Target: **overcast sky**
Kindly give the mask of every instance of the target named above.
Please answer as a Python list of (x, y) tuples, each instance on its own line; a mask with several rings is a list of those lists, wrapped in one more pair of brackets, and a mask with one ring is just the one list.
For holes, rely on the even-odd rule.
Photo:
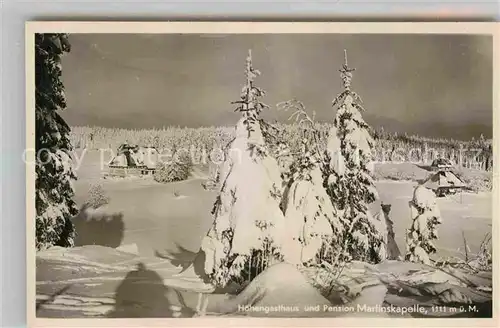
[(272, 107), (263, 116), (270, 120), (286, 121), (288, 115), (275, 110), (275, 104), (294, 97), (304, 102), (309, 111), (316, 111), (318, 121), (332, 121), (334, 114), (330, 104), (335, 95), (341, 91), (341, 83), (338, 70), (343, 62), (344, 48), (348, 51), (349, 65), (355, 68), (352, 88), (360, 94), (367, 110), (363, 115), (370, 125), (383, 126), (386, 130), (465, 139), (482, 134), (489, 138), (492, 134), (492, 39), (488, 36), (444, 35), (341, 35), (337, 34), (281, 35), (216, 35), (72, 34), (69, 39), (73, 50), (63, 58), (63, 77), (69, 106), (63, 115), (71, 126), (82, 125), (129, 128), (149, 128), (175, 125), (192, 127), (218, 125), (233, 125), (238, 117), (230, 102), (238, 99), (244, 80), (244, 68), (247, 51), (252, 48), (254, 65), (262, 74), (255, 83), (267, 91), (263, 101)]

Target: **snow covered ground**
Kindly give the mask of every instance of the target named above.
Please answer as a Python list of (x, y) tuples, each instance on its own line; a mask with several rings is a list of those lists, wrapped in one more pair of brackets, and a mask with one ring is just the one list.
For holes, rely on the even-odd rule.
[[(216, 195), (216, 191), (207, 191), (201, 185), (208, 175), (206, 168), (196, 168), (191, 178), (187, 181), (165, 184), (157, 183), (150, 178), (128, 179), (101, 179), (102, 173), (98, 165), (99, 153), (89, 151), (84, 158), (82, 166), (77, 172), (78, 180), (75, 184), (77, 204), (82, 205), (88, 198), (88, 192), (90, 185), (97, 182), (102, 184), (104, 190), (110, 198), (110, 203), (97, 211), (101, 215), (121, 214), (125, 225), (122, 244), (137, 244), (142, 255), (153, 255), (156, 251), (175, 250), (178, 245), (187, 250), (195, 252), (199, 249), (202, 238), (211, 226), (212, 220), (210, 213)], [(457, 256), (464, 254), (463, 231), (472, 252), (476, 253), (486, 233), (491, 232), (492, 216), (492, 205), (491, 192), (464, 193), (437, 199), (442, 216), (443, 222), (438, 228), (439, 239), (436, 243), (438, 250), (437, 256)], [(403, 253), (405, 248), (405, 232), (411, 225), (409, 203), (417, 182), (390, 180), (376, 180), (376, 185), (382, 202), (392, 205), (390, 216), (394, 223), (397, 244)], [(384, 171), (400, 172), (404, 176), (413, 171), (425, 178), (425, 171), (411, 163), (393, 164), (378, 164), (377, 172)], [(96, 230), (91, 234), (105, 234), (101, 239), (105, 239), (109, 231)]]
[[(136, 313), (136, 316), (192, 316), (196, 309), (198, 294), (192, 290), (208, 288), (196, 275), (200, 267), (188, 266), (195, 258), (204, 236), (212, 224), (211, 209), (217, 193), (203, 189), (202, 182), (207, 178), (207, 170), (198, 167), (188, 181), (160, 185), (149, 178), (131, 179), (102, 179), (98, 162), (99, 154), (88, 152), (78, 172), (79, 179), (75, 184), (77, 204), (81, 206), (89, 198), (88, 191), (92, 184), (100, 183), (110, 200), (109, 204), (97, 210), (88, 210), (75, 220), (81, 231), (77, 246), (94, 244), (114, 247), (121, 245), (137, 254), (120, 253), (107, 247), (99, 250), (85, 250), (86, 255), (72, 260), (80, 264), (76, 267), (70, 263), (71, 256), (62, 258), (60, 253), (45, 253), (37, 257), (37, 297), (39, 302), (43, 302), (38, 315), (52, 317), (109, 315), (109, 311), (117, 308), (117, 289), (126, 281), (134, 283), (124, 291), (128, 298), (143, 294), (134, 291), (141, 280), (151, 294), (150, 299), (156, 297), (159, 286), (165, 289), (163, 294), (158, 296), (157, 304), (145, 312)], [(485, 234), (491, 232), (492, 214), (491, 193), (483, 192), (478, 194), (466, 193), (438, 199), (443, 222), (438, 229), (439, 238), (436, 244), (439, 253), (433, 258), (464, 255), (462, 230), (472, 253), (476, 253)], [(390, 217), (393, 221), (397, 244), (404, 254), (405, 248), (405, 231), (411, 224), (409, 204), (416, 182), (406, 181), (383, 180), (376, 183), (382, 202), (392, 205)], [(230, 300), (228, 295), (212, 295), (206, 312), (221, 313), (237, 304), (261, 304), (254, 299), (262, 299), (259, 291), (268, 287), (260, 286), (252, 292), (248, 292), (236, 300)], [(304, 287), (292, 299), (312, 297), (315, 303), (328, 302), (313, 289)], [(113, 231), (107, 222), (122, 221), (123, 231)], [(271, 306), (276, 302), (273, 295), (263, 299), (264, 305)], [(296, 278), (290, 285), (305, 286), (299, 275), (291, 275)], [(63, 290), (60, 296), (50, 300), (50, 296), (67, 286), (68, 290)], [(386, 287), (373, 288), (375, 294), (386, 293)], [(90, 310), (86, 312), (74, 304), (88, 304)], [(138, 261), (146, 264), (144, 271), (137, 268)], [(182, 268), (187, 269), (180, 278), (175, 276)], [(383, 270), (394, 272), (395, 268), (390, 265)], [(311, 314), (298, 311), (297, 316), (306, 316)], [(285, 295), (286, 288), (282, 288), (279, 295)], [(153, 280), (156, 287), (147, 287)], [(165, 304), (164, 297), (170, 299)], [(401, 169), (411, 166), (405, 164)]]
[[(464, 242), (462, 236), (462, 230), (469, 246), (472, 252), (476, 253), (479, 249), (480, 244), (486, 234), (492, 230), (492, 204), (491, 193), (484, 192), (476, 193), (467, 193), (463, 193), (437, 199), (442, 218), (442, 223), (438, 228), (439, 239), (435, 242), (438, 250), (437, 256), (447, 257), (448, 256), (462, 256), (464, 253)], [(381, 198), (384, 203), (391, 204), (391, 218), (394, 223), (395, 237), (398, 245), (403, 252), (405, 241), (405, 231), (409, 228), (411, 223), (410, 214), (408, 203), (411, 200), (413, 191), (417, 183), (408, 181), (378, 181), (377, 186)]]
[[(168, 261), (126, 253), (114, 248), (96, 246), (84, 246), (71, 249), (56, 248), (39, 253), (37, 257), (37, 317), (61, 318), (126, 317), (132, 318), (191, 317), (198, 315), (217, 316), (285, 317), (421, 317), (463, 316), (467, 317), (491, 315), (491, 295), (479, 289), (492, 289), (492, 273), (472, 276), (458, 271), (446, 272), (433, 269), (423, 265), (406, 262), (390, 261), (374, 266), (355, 261), (346, 268), (337, 281), (349, 287), (347, 294), (352, 298), (345, 303), (341, 302), (338, 292), (326, 297), (312, 286), (308, 272), (301, 272), (291, 265), (282, 263), (270, 267), (257, 277), (238, 295), (216, 293), (199, 278), (188, 271), (182, 273)], [(455, 310), (457, 300), (466, 306), (461, 310)]]

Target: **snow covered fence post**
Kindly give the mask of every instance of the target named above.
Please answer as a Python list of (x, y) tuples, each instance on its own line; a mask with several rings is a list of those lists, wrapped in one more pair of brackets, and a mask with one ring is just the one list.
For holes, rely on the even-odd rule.
[(377, 262), (383, 260), (383, 255), (380, 249), (383, 241), (383, 236), (388, 231), (381, 231), (381, 226), (369, 211), (368, 205), (374, 202), (378, 197), (378, 193), (374, 185), (372, 174), (374, 140), (370, 134), (368, 125), (363, 119), (360, 112), (364, 111), (361, 99), (357, 93), (351, 90), (352, 72), (356, 70), (348, 66), (347, 55), (345, 51), (345, 61), (340, 71), (344, 89), (333, 101), (332, 106), (337, 109), (336, 115), (328, 137), (326, 156), (329, 162), (325, 169), (326, 184), (334, 207), (341, 211), (344, 228), (344, 243), (348, 253), (354, 260)]
[(412, 222), (410, 229), (408, 229), (406, 238), (407, 246), (406, 260), (413, 262), (418, 262), (426, 264), (431, 264), (429, 255), (435, 253), (436, 249), (432, 242), (438, 238), (437, 225), (441, 223), (440, 212), (436, 202), (436, 197), (432, 191), (421, 185), (414, 189), (413, 199), (409, 203)]
[(242, 116), (236, 126), (235, 138), (230, 144), (228, 153), (220, 170), (220, 189), (212, 211), (214, 218), (213, 225), (201, 243), (205, 256), (205, 272), (216, 286), (223, 287), (232, 282), (242, 286), (276, 260), (281, 260), (281, 237), (284, 227), (284, 215), (280, 208), (282, 185), (277, 161), (270, 155), (263, 136), (259, 115), (266, 106), (258, 99), (264, 95), (264, 91), (254, 85), (254, 79), (261, 73), (253, 68), (250, 50), (245, 68), (246, 82), (243, 88), (235, 111), (241, 112)]
[(71, 50), (67, 34), (35, 34), (35, 56), (36, 70), (35, 74), (36, 96), (36, 120), (35, 139), (37, 155), (35, 165), (36, 183), (36, 194), (35, 198), (36, 216), (36, 248), (40, 250), (54, 245), (69, 247), (74, 245), (75, 232), (71, 218), (79, 212), (72, 198), (74, 195), (73, 182), (76, 178), (70, 154), (72, 150), (69, 133), (70, 129), (58, 112), (66, 108), (66, 101), (64, 93), (64, 86), (61, 80), (61, 55)]

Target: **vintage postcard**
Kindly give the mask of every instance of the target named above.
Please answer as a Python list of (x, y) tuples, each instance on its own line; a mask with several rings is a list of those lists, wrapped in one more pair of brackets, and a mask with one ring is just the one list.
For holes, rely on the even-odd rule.
[(498, 159), (493, 140), (499, 136), (492, 123), (498, 116), (499, 28), (495, 23), (407, 23), (93, 22), (30, 22), (26, 24), (27, 138), (25, 157), (27, 168), (28, 317), (30, 326), (224, 326), (330, 326), (334, 325), (367, 326), (496, 326), (493, 301), (498, 294), (492, 273), (498, 262), (493, 250), (498, 238), (497, 211), (493, 199), (498, 199)]

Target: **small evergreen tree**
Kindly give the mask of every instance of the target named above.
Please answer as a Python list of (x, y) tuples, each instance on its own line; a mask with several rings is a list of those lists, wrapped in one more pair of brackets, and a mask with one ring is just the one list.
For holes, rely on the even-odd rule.
[(334, 263), (339, 256), (343, 225), (337, 216), (337, 212), (332, 203), (323, 185), (321, 152), (318, 147), (319, 132), (315, 128), (314, 120), (307, 115), (305, 107), (300, 101), (293, 100), (279, 104), (279, 108), (296, 110), (290, 118), (295, 118), (296, 122), (302, 125), (302, 149), (294, 156), (294, 160), (285, 174), (283, 179), (288, 182), (284, 194), (282, 206), (284, 210), (286, 223), (284, 239), (287, 247), (283, 249), (284, 260), (293, 264), (320, 264), (325, 259)]
[(421, 185), (414, 189), (413, 199), (409, 203), (411, 213), (412, 223), (411, 227), (407, 232), (407, 249), (406, 260), (413, 262), (418, 262), (426, 264), (431, 264), (429, 255), (435, 253), (436, 249), (432, 241), (438, 239), (437, 225), (441, 223), (440, 212), (436, 202), (436, 197), (432, 191)]
[(479, 163), (478, 164), (479, 168), (484, 170), (488, 170), (488, 159), (489, 161), (488, 154), (488, 145), (485, 138), (483, 134), (481, 134), (478, 142), (479, 154), (478, 159)]
[(246, 63), (246, 82), (242, 90), (240, 100), (234, 103), (238, 104), (236, 110), (243, 114), (237, 125), (235, 138), (231, 143), (220, 172), (220, 191), (213, 208), (214, 223), (202, 243), (202, 249), (205, 254), (205, 271), (215, 285), (221, 287), (227, 286), (231, 282), (242, 285), (249, 281), (274, 261), (281, 259), (281, 235), (284, 225), (284, 216), (279, 206), (281, 199), (282, 188), (279, 170), (276, 160), (270, 156), (263, 136), (259, 114), (267, 106), (260, 101), (265, 92), (254, 85), (254, 80), (260, 73), (253, 68), (250, 50)]
[(369, 127), (360, 114), (363, 110), (360, 97), (351, 90), (352, 73), (355, 69), (349, 68), (347, 62), (347, 55), (345, 55), (345, 63), (340, 71), (344, 90), (333, 100), (333, 107), (338, 109), (329, 134), (326, 153), (327, 165), (325, 171), (326, 185), (334, 207), (338, 209), (343, 217), (343, 221), (346, 225), (344, 229), (344, 244), (348, 252), (353, 259), (371, 262), (377, 262), (382, 260), (379, 249), (382, 244), (384, 231), (379, 230), (380, 223), (369, 212), (368, 205), (378, 198), (371, 173), (373, 140), (369, 132)]
[(156, 165), (156, 169), (153, 175), (153, 179), (158, 182), (163, 183), (167, 183), (181, 181), (188, 179), (193, 169), (193, 163), (191, 157), (187, 154), (182, 152), (182, 153), (175, 154), (174, 158), (170, 161), (164, 162), (158, 162)]
[(35, 133), (37, 155), (35, 164), (36, 180), (35, 184), (36, 194), (35, 198), (36, 214), (36, 249), (42, 249), (54, 245), (66, 247), (72, 246), (75, 235), (74, 227), (71, 219), (78, 211), (72, 198), (74, 194), (72, 183), (76, 178), (69, 153), (72, 149), (69, 137), (70, 129), (58, 112), (66, 108), (66, 102), (62, 80), (61, 57), (63, 53), (70, 51), (70, 45), (66, 34), (35, 34), (35, 65), (36, 105), (35, 112), (36, 128)]

